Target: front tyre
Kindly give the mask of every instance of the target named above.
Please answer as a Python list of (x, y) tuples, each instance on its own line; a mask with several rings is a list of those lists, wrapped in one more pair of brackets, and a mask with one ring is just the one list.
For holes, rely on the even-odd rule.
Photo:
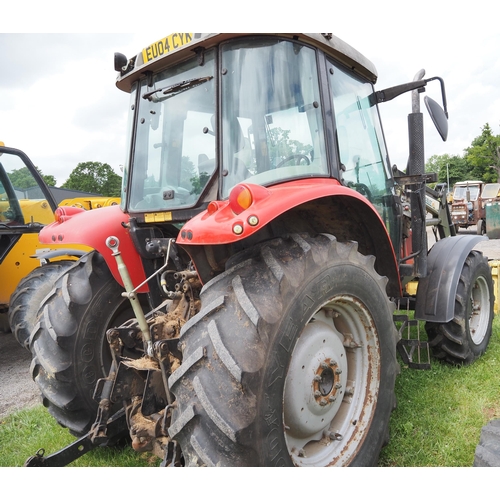
[(80, 259), (77, 263), (60, 277), (51, 293), (46, 298), (40, 309), (37, 322), (30, 338), (30, 349), (32, 353), (31, 373), (42, 394), (43, 403), (48, 409), (50, 414), (62, 425), (78, 436), (86, 433), (94, 422), (98, 405), (92, 396), (97, 380), (107, 376), (111, 365), (111, 353), (106, 338), (106, 332), (110, 327), (118, 326), (134, 316), (129, 300), (121, 296), (123, 289), (112, 276), (102, 256), (96, 252), (91, 252)]
[(471, 251), (468, 256), (463, 266), (456, 294), (454, 319), (445, 324), (426, 322), (426, 328), (432, 352), (435, 357), (451, 364), (466, 365), (472, 363), (486, 351), (492, 332), (492, 327), (494, 300), (492, 274), (486, 258), (479, 251)]
[(254, 466), (375, 466), (381, 449), (387, 441), (390, 415), (395, 405), (394, 387), (397, 370), (396, 353), (397, 334), (393, 322), (393, 307), (385, 293), (386, 280), (374, 271), (374, 258), (358, 254), (356, 243), (340, 244), (329, 234), (315, 237), (293, 235), (289, 238), (274, 240), (248, 252), (246, 258), (207, 284), (202, 291), (202, 310), (182, 329), (183, 363), (170, 377), (169, 382), (178, 402), (168, 434), (180, 443), (187, 465)]

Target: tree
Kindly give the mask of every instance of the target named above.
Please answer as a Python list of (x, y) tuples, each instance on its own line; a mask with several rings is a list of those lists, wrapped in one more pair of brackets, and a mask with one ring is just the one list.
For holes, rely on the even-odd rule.
[(482, 132), (480, 136), (476, 137), (472, 142), (471, 146), (465, 149), (465, 159), (467, 164), (471, 166), (470, 178), (481, 180), (488, 182), (496, 182), (500, 176), (500, 135), (494, 136), (490, 126), (487, 122), (482, 128)]
[[(19, 169), (15, 169), (8, 174), (10, 179), (12, 183), (15, 188), (25, 190), (34, 187), (38, 185), (35, 179), (27, 167), (24, 167)], [(38, 167), (35, 167), (45, 182), (49, 186), (56, 186), (56, 179), (51, 175), (44, 175)]]
[(79, 164), (71, 173), (69, 177), (61, 187), (98, 194), (102, 196), (115, 197), (120, 196), (121, 184), (121, 176), (117, 175), (108, 164), (97, 162), (84, 162)]
[(277, 127), (269, 131), (270, 137), (270, 157), (275, 158), (276, 164), (294, 155), (308, 155), (312, 149), (312, 145), (306, 145), (296, 140), (290, 139), (290, 130), (284, 130), (278, 127)]
[(438, 174), (438, 182), (443, 183), (448, 183), (448, 179), (449, 177), (450, 190), (456, 182), (467, 180), (469, 175), (467, 162), (463, 157), (456, 155), (451, 156), (447, 154), (442, 155), (434, 155), (427, 160), (426, 167), (426, 172), (434, 172)]

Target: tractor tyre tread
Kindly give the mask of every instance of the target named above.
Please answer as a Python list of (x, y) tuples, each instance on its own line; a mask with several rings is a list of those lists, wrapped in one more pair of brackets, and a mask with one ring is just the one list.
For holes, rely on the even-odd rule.
[(52, 289), (57, 279), (63, 272), (74, 264), (75, 260), (65, 260), (59, 261), (51, 262), (36, 268), (23, 278), (20, 281), (16, 289), (11, 296), (9, 304), (9, 321), (13, 334), (20, 345), (29, 351), (29, 339), (32, 329), (36, 322), (36, 317), (39, 306), (47, 295)]
[[(460, 276), (455, 299), (454, 318), (447, 323), (439, 323), (427, 322), (425, 326), (433, 356), (437, 359), (454, 365), (467, 365), (472, 363), (484, 353), (491, 337), (494, 300), (491, 273), (486, 257), (480, 252), (474, 250), (469, 253), (466, 259)], [(484, 336), (479, 345), (475, 345), (469, 332), (468, 317), (468, 301), (470, 301), (471, 288), (474, 281), (478, 276), (482, 276), (485, 281), (490, 299), (488, 304), (481, 304), (481, 308), (487, 307), (488, 320), (484, 326)]]
[[(338, 243), (333, 236), (323, 235), (313, 238), (308, 236), (292, 235), (258, 245), (242, 253), (232, 267), (206, 284), (201, 292), (202, 308), (199, 313), (188, 321), (181, 330), (180, 343), (184, 358), (183, 363), (169, 378), (169, 385), (176, 398), (176, 406), (169, 432), (170, 437), (180, 443), (187, 466), (256, 466), (269, 465), (269, 458), (263, 458), (265, 445), (255, 444), (258, 413), (264, 411), (263, 372), (272, 345), (275, 326), (281, 319), (286, 306), (308, 275), (316, 273), (328, 263), (337, 260), (363, 267), (385, 296), (386, 280), (374, 271), (374, 257), (358, 254), (356, 243)], [(390, 345), (390, 379), (386, 382), (393, 387), (397, 371), (395, 351), (398, 334), (393, 327)], [(388, 441), (388, 416), (376, 444), (368, 465), (375, 465), (381, 448)], [(389, 416), (396, 405), (393, 389), (387, 402)], [(390, 325), (393, 308), (386, 296)]]

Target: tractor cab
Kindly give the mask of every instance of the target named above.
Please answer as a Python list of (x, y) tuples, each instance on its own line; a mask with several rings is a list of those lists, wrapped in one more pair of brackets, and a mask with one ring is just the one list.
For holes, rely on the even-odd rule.
[(377, 77), (374, 66), (356, 51), (330, 34), (241, 35), (176, 33), (156, 42), (129, 61), (123, 56), (116, 54), (116, 69), (120, 71), (116, 86), (131, 93), (128, 158), (124, 174), (122, 208), (139, 222), (184, 221), (207, 206), (210, 201), (227, 199), (238, 183), (268, 187), (300, 179), (312, 179), (356, 190), (376, 206), (386, 225), (390, 225), (396, 211), (386, 209), (394, 190), (373, 87)]

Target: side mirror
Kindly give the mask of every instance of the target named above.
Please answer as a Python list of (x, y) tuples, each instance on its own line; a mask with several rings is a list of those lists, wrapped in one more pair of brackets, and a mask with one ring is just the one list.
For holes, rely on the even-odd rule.
[(447, 141), (448, 129), (448, 120), (446, 115), (444, 111), (439, 104), (427, 95), (424, 99), (425, 104), (432, 120), (441, 137), (443, 141)]

